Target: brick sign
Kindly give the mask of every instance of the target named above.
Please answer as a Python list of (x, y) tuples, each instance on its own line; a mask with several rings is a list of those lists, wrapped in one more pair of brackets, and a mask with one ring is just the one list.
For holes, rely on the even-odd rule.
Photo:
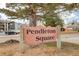
[(32, 27), (26, 26), (22, 26), (23, 34), (23, 40), (25, 44), (30, 45), (37, 45), (43, 43), (56, 41), (57, 35), (57, 31), (56, 27), (48, 27), (40, 26)]

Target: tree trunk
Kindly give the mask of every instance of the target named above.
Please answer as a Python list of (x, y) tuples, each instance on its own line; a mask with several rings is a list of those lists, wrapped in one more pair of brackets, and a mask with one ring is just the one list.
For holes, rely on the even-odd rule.
[(36, 26), (37, 24), (37, 19), (35, 6), (32, 5), (34, 4), (30, 5), (30, 10), (29, 8), (31, 17), (30, 21), (30, 24), (28, 25), (32, 26)]
[(29, 25), (30, 26), (36, 26), (37, 24), (37, 20), (35, 20), (31, 19)]
[(37, 18), (36, 13), (32, 13), (30, 21), (30, 24), (28, 25), (32, 26), (36, 26), (37, 24)]

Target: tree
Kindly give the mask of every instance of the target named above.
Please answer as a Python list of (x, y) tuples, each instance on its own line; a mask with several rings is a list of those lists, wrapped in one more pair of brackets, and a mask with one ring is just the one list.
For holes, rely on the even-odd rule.
[(62, 19), (61, 19), (57, 16), (51, 17), (53, 16), (47, 16), (49, 17), (45, 17), (43, 21), (43, 22), (45, 26), (49, 26), (56, 27), (58, 25), (60, 25), (62, 28), (64, 23)]
[[(57, 14), (61, 12), (69, 10), (69, 11), (75, 9), (79, 7), (79, 4), (68, 4), (62, 3), (64, 4), (58, 3), (52, 4), (54, 3), (50, 4), (49, 3), (45, 4), (39, 4), (41, 3), (36, 4), (30, 3), (32, 4), (26, 3), (8, 3), (6, 4), (8, 9), (0, 9), (0, 12), (5, 13), (5, 14), (13, 19), (16, 19), (14, 18), (19, 19), (29, 19), (30, 21), (30, 26), (36, 26), (36, 24), (37, 20), (41, 19), (45, 19), (43, 18), (48, 19), (46, 17), (54, 19), (52, 18), (54, 14), (55, 16), (56, 14), (55, 18), (56, 16), (58, 20)], [(63, 9), (61, 11), (55, 12), (55, 11), (59, 9)], [(37, 13), (43, 13), (43, 15), (37, 15)], [(62, 7), (64, 8), (61, 8)]]

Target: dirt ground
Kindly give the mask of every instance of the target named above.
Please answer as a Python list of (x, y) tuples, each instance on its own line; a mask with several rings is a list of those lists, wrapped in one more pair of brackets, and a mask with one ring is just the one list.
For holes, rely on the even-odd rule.
[[(0, 56), (79, 56), (79, 33), (74, 33), (76, 34), (65, 34), (61, 35), (61, 37), (62, 45), (61, 50), (57, 49), (56, 44), (56, 42), (47, 43), (42, 45), (42, 44), (38, 46), (34, 46), (27, 48), (25, 48), (23, 52), (20, 48), (19, 37), (20, 39), (19, 35), (15, 35), (5, 36), (0, 36)], [(12, 39), (17, 39), (15, 41)], [(71, 43), (68, 43), (69, 42)]]
[(58, 50), (56, 46), (56, 42), (47, 43), (42, 45), (30, 47), (29, 48), (25, 48), (24, 52), (23, 50), (22, 52), (19, 47), (20, 47), (18, 42), (8, 43), (5, 42), (5, 43), (0, 44), (0, 56), (79, 56), (79, 45), (65, 42), (62, 42), (62, 46), (61, 50)]

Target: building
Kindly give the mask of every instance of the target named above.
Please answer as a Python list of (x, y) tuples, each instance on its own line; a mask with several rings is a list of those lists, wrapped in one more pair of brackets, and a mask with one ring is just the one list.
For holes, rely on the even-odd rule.
[(8, 21), (0, 20), (0, 32), (5, 31), (9, 30), (8, 29)]
[(20, 25), (22, 25), (13, 21), (10, 21), (0, 20), (0, 32), (5, 32), (5, 34), (17, 33), (20, 32)]
[(70, 25), (66, 27), (68, 28), (72, 28), (74, 32), (75, 31), (79, 31), (79, 25)]

